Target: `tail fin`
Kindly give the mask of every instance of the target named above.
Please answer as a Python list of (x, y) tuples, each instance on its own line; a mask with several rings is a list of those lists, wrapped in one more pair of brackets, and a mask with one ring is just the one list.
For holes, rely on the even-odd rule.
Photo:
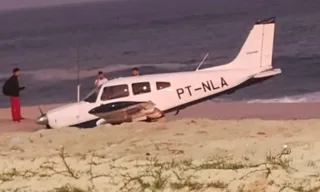
[(227, 65), (232, 68), (263, 68), (268, 69), (272, 68), (273, 45), (274, 43), (275, 19), (274, 17), (261, 20), (257, 21), (250, 32), (250, 33), (240, 51), (236, 58), (232, 62)]

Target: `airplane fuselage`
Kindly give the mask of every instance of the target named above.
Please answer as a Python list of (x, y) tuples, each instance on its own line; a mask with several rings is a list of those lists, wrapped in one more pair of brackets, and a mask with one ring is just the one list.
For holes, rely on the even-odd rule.
[(111, 123), (115, 118), (114, 122), (141, 119), (157, 119), (167, 112), (200, 102), (213, 96), (218, 96), (225, 93), (231, 93), (235, 90), (265, 80), (281, 73), (281, 69), (277, 69), (273, 68), (272, 63), (275, 23), (275, 18), (269, 18), (256, 21), (253, 27), (238, 54), (230, 63), (198, 70), (200, 66), (194, 71), (171, 73), (127, 77), (114, 79), (104, 83), (100, 87), (89, 94), (83, 101), (63, 106), (59, 108), (49, 111), (38, 118), (37, 123), (44, 124), (52, 128), (57, 128), (69, 126), (76, 126), (80, 127), (87, 122), (93, 122), (93, 127), (98, 120)]
[[(193, 101), (208, 97), (233, 88), (241, 84), (249, 79), (259, 71), (259, 69), (254, 69), (250, 70), (229, 70), (197, 71), (173, 73), (120, 78), (111, 80), (103, 84), (98, 91), (96, 97), (91, 101), (83, 101), (66, 105), (61, 107), (47, 112), (48, 124), (51, 128), (55, 128), (69, 126), (73, 126), (97, 119), (95, 115), (89, 114), (88, 111), (103, 104), (113, 103), (123, 101), (130, 101), (139, 102), (152, 101), (158, 109), (165, 112)], [(110, 87), (115, 88), (119, 87), (119, 90), (127, 89), (128, 94), (119, 92), (115, 98), (105, 100), (103, 97), (104, 91)], [(146, 86), (146, 90), (142, 90), (142, 93), (137, 94), (136, 85)]]

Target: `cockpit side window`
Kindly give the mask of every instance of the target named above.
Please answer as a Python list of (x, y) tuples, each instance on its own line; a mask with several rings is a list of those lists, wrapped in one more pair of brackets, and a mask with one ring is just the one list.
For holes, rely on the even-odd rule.
[(169, 82), (156, 82), (157, 91), (158, 90), (160, 90), (171, 86), (171, 83)]
[(124, 84), (122, 84), (120, 85), (104, 87), (103, 90), (101, 97), (101, 100), (104, 101), (114, 99), (130, 96), (129, 95), (128, 85)]
[(96, 102), (97, 98), (101, 88), (101, 86), (100, 86), (96, 88), (87, 95), (84, 99), (85, 102), (94, 103)]
[(137, 83), (133, 83), (132, 86), (132, 90), (134, 95), (143, 94), (143, 93), (147, 93), (151, 92), (151, 90), (150, 83), (148, 82), (141, 82)]

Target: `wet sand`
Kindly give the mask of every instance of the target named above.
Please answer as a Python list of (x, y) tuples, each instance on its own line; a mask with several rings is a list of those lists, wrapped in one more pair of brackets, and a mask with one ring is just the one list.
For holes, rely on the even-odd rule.
[[(312, 119), (320, 118), (320, 103), (245, 103), (238, 102), (230, 103), (221, 103), (205, 102), (180, 110), (179, 115), (174, 115), (175, 112), (165, 115), (167, 120), (173, 120), (187, 118), (207, 118), (215, 120), (228, 120), (251, 119), (276, 120)], [(4, 108), (0, 109), (0, 132), (13, 131), (35, 131), (44, 127), (34, 124), (35, 120), (40, 114), (38, 106), (22, 107), (22, 115), (28, 119), (20, 123), (15, 123), (11, 121), (11, 113), (9, 108)], [(64, 104), (54, 104), (50, 105), (45, 105), (41, 106), (42, 110), (45, 112), (50, 109), (63, 105)]]

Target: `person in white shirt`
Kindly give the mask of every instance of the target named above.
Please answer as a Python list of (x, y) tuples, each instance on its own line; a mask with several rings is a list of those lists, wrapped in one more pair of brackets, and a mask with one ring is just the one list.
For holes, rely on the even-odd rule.
[(104, 75), (102, 71), (99, 71), (98, 74), (97, 80), (96, 78), (94, 85), (95, 83), (95, 87), (98, 87), (105, 82), (109, 80), (108, 79), (104, 77)]

